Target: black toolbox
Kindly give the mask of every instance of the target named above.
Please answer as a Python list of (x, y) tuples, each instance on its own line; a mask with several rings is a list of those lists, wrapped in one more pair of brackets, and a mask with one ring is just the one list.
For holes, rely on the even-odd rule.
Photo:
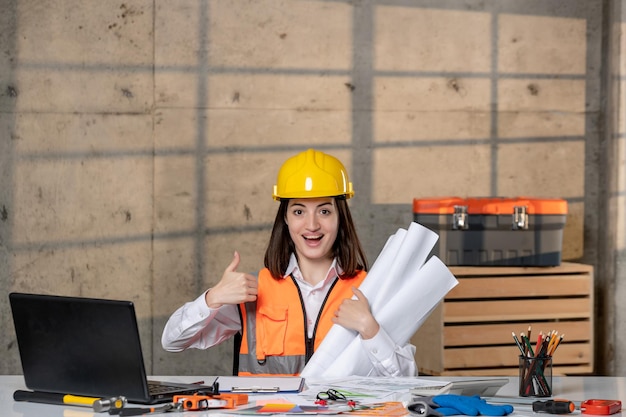
[(558, 266), (561, 262), (563, 232), (567, 214), (567, 201), (560, 199), (542, 199), (526, 197), (507, 198), (503, 197), (479, 197), (471, 198), (449, 197), (415, 198), (413, 202), (414, 221), (438, 233), (439, 239), (433, 251), (447, 266)]

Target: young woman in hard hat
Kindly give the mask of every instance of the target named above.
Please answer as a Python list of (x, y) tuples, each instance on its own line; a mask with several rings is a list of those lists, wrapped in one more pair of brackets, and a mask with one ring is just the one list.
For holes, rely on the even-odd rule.
[(258, 277), (237, 270), (240, 259), (237, 251), (218, 284), (194, 300), (180, 307), (168, 320), (162, 336), (162, 344), (165, 350), (176, 352), (189, 348), (205, 349), (223, 342), (237, 333), (242, 334), (238, 366), (239, 375), (298, 375), (301, 371), (334, 323), (359, 333), (362, 345), (372, 362), (373, 376), (414, 376), (417, 372), (414, 359), (415, 349), (413, 345), (397, 346), (371, 314), (368, 300), (358, 288), (366, 275), (367, 261), (357, 235), (346, 199), (355, 195), (343, 163), (334, 157), (319, 151), (310, 149), (287, 160), (280, 169), (272, 197), (280, 202), (264, 260), (265, 268), (260, 271)]

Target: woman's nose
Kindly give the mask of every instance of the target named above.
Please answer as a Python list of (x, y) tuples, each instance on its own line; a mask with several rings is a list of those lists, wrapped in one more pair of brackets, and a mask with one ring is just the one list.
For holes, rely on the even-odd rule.
[(315, 214), (311, 214), (307, 216), (307, 228), (310, 230), (316, 230), (318, 227), (319, 229), (319, 222), (316, 215)]

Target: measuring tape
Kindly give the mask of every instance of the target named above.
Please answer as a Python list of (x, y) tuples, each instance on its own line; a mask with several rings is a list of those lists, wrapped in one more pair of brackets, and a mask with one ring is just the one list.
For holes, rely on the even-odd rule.
[(580, 406), (581, 411), (583, 414), (600, 415), (608, 415), (617, 413), (621, 411), (622, 405), (620, 400), (589, 399), (590, 400), (583, 401)]

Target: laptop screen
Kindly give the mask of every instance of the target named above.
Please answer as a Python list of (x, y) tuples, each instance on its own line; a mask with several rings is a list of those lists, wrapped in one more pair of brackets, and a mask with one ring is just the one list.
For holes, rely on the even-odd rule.
[(92, 396), (110, 396), (125, 395), (130, 399), (142, 400), (148, 397), (146, 375), (133, 302), (72, 297), (11, 293), (10, 300), (25, 381), (27, 387), (32, 390)]

